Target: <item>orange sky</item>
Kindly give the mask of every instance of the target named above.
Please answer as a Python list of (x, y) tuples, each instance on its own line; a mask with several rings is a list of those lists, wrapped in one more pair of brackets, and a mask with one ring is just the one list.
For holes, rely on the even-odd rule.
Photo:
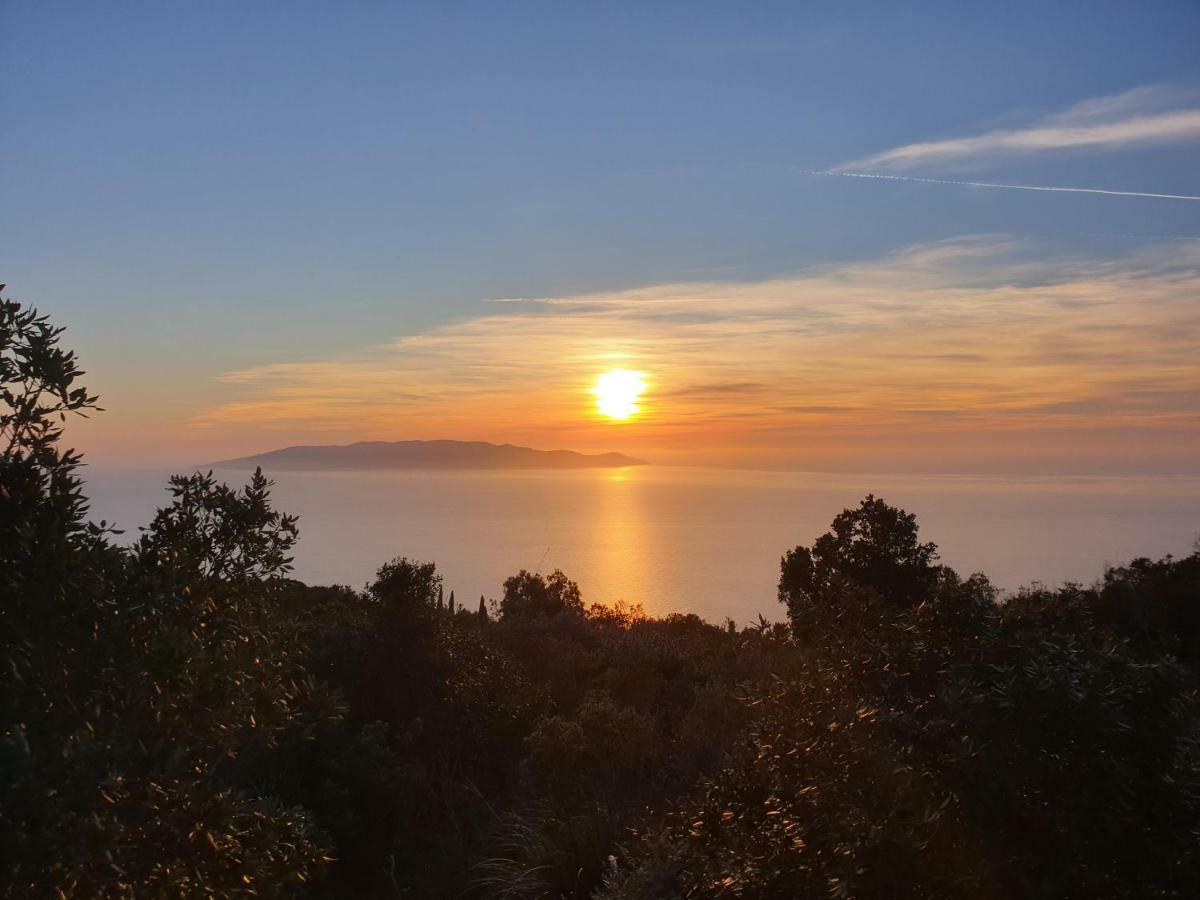
[[(336, 357), (301, 359), (222, 373), (180, 389), (183, 402), (163, 416), (140, 417), (127, 397), (105, 397), (110, 411), (76, 432), (83, 447), (102, 460), (120, 457), (134, 447), (157, 458), (192, 463), (298, 443), (340, 443), (366, 439), (459, 438), (595, 451), (620, 449), (659, 462), (842, 470), (1148, 472), (1196, 471), (1200, 374), (1200, 242), (1173, 241), (1119, 260), (1057, 259), (1031, 261), (1030, 246), (999, 237), (975, 237), (915, 247), (873, 262), (819, 268), (763, 282), (666, 284), (625, 291), (547, 298), (511, 298), (482, 303), (478, 314)], [(591, 391), (599, 374), (617, 367), (644, 372), (648, 385), (638, 417), (619, 423), (597, 415)]]

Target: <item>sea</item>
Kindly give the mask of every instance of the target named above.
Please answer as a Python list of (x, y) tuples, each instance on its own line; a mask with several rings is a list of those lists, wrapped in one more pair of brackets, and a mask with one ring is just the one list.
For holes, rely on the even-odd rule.
[[(482, 597), (499, 598), (505, 578), (522, 569), (547, 573), (558, 568), (579, 583), (585, 602), (640, 604), (649, 615), (691, 611), (712, 622), (783, 618), (775, 593), (781, 556), (790, 548), (813, 541), (839, 512), (871, 493), (916, 514), (922, 540), (936, 542), (942, 561), (963, 574), (983, 571), (1003, 591), (1014, 592), (1027, 585), (1096, 582), (1107, 568), (1137, 558), (1193, 553), (1200, 530), (1200, 478), (1041, 478), (836, 474), (641, 466), (629, 468), (564, 471), (479, 471), (271, 472), (276, 508), (299, 515), (300, 538), (294, 550), (294, 576), (308, 583), (365, 586), (380, 565), (398, 555), (436, 563), (447, 594), (474, 610)], [(92, 518), (118, 525), (130, 541), (168, 499), (166, 471), (85, 468)], [(229, 483), (244, 483), (247, 472), (216, 470)]]

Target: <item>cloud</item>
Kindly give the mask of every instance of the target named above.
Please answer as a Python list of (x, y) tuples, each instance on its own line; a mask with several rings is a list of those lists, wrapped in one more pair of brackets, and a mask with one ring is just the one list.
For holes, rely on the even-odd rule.
[(1103, 195), (1109, 196), (1188, 201), (1200, 201), (1200, 195), (1194, 195), (1131, 191), (1081, 187), (1032, 185), (947, 179), (877, 173), (838, 171), (806, 172), (805, 174), (862, 179), (898, 181), (914, 183), (1023, 191)]
[(1087, 100), (1057, 114), (1043, 118), (1023, 128), (997, 129), (974, 135), (907, 144), (834, 167), (832, 171), (873, 170), (887, 172), (908, 171), (930, 165), (953, 163), (983, 163), (1002, 156), (1033, 154), (1076, 149), (1118, 149), (1135, 146), (1200, 140), (1200, 109), (1188, 93), (1173, 88), (1141, 87), (1120, 94)]
[(734, 382), (730, 383), (698, 384), (668, 391), (666, 395), (672, 397), (709, 397), (717, 395), (749, 395), (758, 394), (768, 389), (768, 385), (760, 382)]
[[(265, 365), (228, 373), (220, 378), (227, 397), (192, 420), (193, 430), (258, 432), (263, 442), (368, 438), (469, 437), (596, 449), (658, 448), (657, 458), (686, 458), (704, 448), (747, 456), (821, 447), (830, 455), (896, 452), (895, 435), (904, 434), (935, 443), (956, 431), (976, 437), (1033, 428), (1048, 434), (1123, 427), (1145, 446), (1167, 432), (1192, 444), (1200, 437), (1194, 400), (1200, 384), (1195, 348), (1200, 345), (1200, 243), (1153, 247), (1119, 259), (1031, 259), (1029, 246), (992, 235), (918, 246), (878, 260), (816, 268), (785, 278), (754, 282), (691, 282), (552, 298), (460, 320), (337, 359)], [(598, 373), (618, 366), (648, 373), (643, 418), (632, 427), (605, 425), (592, 416), (590, 389)], [(1116, 452), (1102, 440), (1082, 437), (1070, 453)]]

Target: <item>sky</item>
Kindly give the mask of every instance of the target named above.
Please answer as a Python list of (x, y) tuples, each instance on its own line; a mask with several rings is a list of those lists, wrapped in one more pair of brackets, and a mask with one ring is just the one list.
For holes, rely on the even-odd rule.
[[(71, 3), (0, 0), (0, 282), (66, 327), (106, 411), (71, 427), (71, 439), (94, 463), (187, 465), (289, 445), (374, 439), (457, 438), (640, 454), (653, 462), (848, 471), (1200, 474), (1200, 7), (1197, 3), (607, 3)], [(619, 423), (596, 414), (592, 385), (613, 367), (644, 373), (640, 414)]]

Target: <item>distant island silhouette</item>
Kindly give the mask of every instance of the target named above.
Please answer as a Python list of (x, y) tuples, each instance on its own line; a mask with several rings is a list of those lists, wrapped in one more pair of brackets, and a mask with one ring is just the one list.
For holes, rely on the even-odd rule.
[(288, 447), (259, 454), (211, 463), (214, 468), (251, 469), (261, 466), (268, 470), (349, 470), (410, 468), (415, 469), (560, 469), (615, 468), (648, 464), (643, 460), (617, 453), (585, 454), (567, 450), (540, 450), (508, 444), (496, 444), (479, 441), (431, 440), (357, 442), (346, 445), (304, 445)]

